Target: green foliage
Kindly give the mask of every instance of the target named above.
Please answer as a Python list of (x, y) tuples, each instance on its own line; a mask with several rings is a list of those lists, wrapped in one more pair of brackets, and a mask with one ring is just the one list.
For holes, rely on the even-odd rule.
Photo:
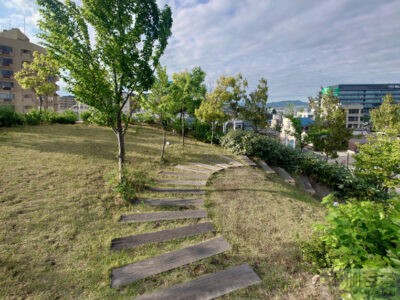
[(215, 130), (213, 135), (212, 133), (212, 129), (210, 124), (205, 123), (198, 121), (194, 122), (190, 128), (190, 132), (193, 136), (194, 138), (203, 142), (209, 142), (212, 140), (213, 145), (214, 144), (218, 144), (223, 134), (222, 130), (217, 128)]
[(91, 115), (91, 112), (89, 111), (84, 111), (80, 113), (80, 117), (82, 121), (87, 122), (89, 122), (89, 119)]
[(374, 109), (370, 111), (370, 115), (371, 121), (373, 125), (374, 130), (384, 132), (387, 134), (398, 136), (400, 133), (400, 104), (394, 102), (392, 95), (388, 94), (383, 98), (383, 102), (379, 108)]
[(244, 106), (241, 110), (241, 115), (245, 120), (250, 121), (253, 125), (256, 131), (257, 131), (260, 126), (267, 124), (268, 113), (267, 104), (268, 96), (268, 92), (267, 79), (261, 78), (258, 85), (256, 90), (254, 92), (250, 93), (249, 97), (245, 97)]
[(22, 116), (14, 111), (14, 107), (12, 106), (0, 106), (0, 127), (10, 127), (15, 125), (19, 125), (23, 124), (23, 116)]
[(370, 185), (361, 178), (354, 175), (344, 166), (336, 164), (329, 164), (313, 153), (304, 153), (299, 150), (288, 147), (282, 144), (278, 141), (272, 138), (252, 132), (246, 131), (231, 131), (221, 139), (221, 145), (226, 148), (237, 154), (244, 154), (261, 158), (271, 165), (283, 167), (290, 172), (295, 173), (301, 173), (312, 178), (317, 181), (331, 187), (339, 198), (375, 199), (376, 201), (386, 199), (387, 195), (375, 187)]
[(386, 203), (379, 203), (367, 201), (350, 201), (345, 204), (339, 204), (333, 205), (332, 199), (328, 199), (324, 202), (328, 205), (328, 212), (325, 223), (317, 225), (314, 239), (303, 247), (306, 259), (310, 261), (315, 269), (320, 271), (327, 270), (340, 280), (342, 290), (355, 297), (395, 295), (399, 293), (400, 239), (400, 198), (395, 198)]
[(39, 125), (42, 121), (41, 113), (39, 110), (33, 109), (24, 115), (24, 123), (28, 125)]
[(146, 172), (141, 170), (135, 171), (128, 168), (123, 168), (123, 174), (121, 182), (117, 178), (118, 176), (114, 173), (109, 174), (107, 179), (108, 182), (121, 197), (123, 199), (126, 201), (131, 202), (133, 201), (137, 193), (143, 192), (147, 185), (154, 183)]
[(355, 157), (355, 173), (360, 177), (370, 184), (375, 186), (378, 189), (382, 189), (386, 191), (390, 189), (400, 187), (400, 179), (397, 174), (400, 174), (400, 138), (384, 135), (369, 136), (368, 142), (363, 145), (359, 145), (359, 152)]
[(77, 118), (76, 114), (72, 111), (68, 110), (66, 112), (65, 110), (62, 114), (58, 114), (57, 118), (56, 123), (63, 124), (75, 124), (76, 120), (77, 122)]
[[(74, 1), (44, 0), (37, 0), (42, 19), (38, 22), (41, 32), (40, 36), (52, 57), (57, 61), (60, 67), (64, 71), (62, 77), (67, 84), (68, 91), (75, 95), (78, 100), (97, 110), (106, 121), (106, 125), (112, 128), (118, 139), (119, 153), (119, 172), (122, 177), (122, 169), (125, 159), (124, 139), (133, 111), (124, 119), (122, 110), (135, 93), (140, 94), (150, 89), (154, 81), (154, 70), (159, 64), (160, 57), (164, 52), (171, 34), (172, 20), (170, 6), (165, 6), (164, 10), (159, 9), (156, 0), (141, 1), (137, 0), (83, 0), (81, 4)], [(89, 30), (93, 34), (94, 40), (90, 37)]]
[(59, 68), (57, 62), (47, 55), (34, 51), (33, 54), (33, 60), (31, 63), (23, 62), (23, 68), (14, 75), (14, 77), (23, 89), (32, 89), (39, 100), (39, 105), (41, 111), (44, 99), (45, 103), (45, 109), (49, 108), (48, 107), (48, 97), (54, 95), (57, 89), (55, 82), (56, 78), (59, 74)]

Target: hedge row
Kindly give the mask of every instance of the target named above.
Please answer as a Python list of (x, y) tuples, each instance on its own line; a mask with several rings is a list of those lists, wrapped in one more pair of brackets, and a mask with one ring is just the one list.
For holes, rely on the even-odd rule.
[(37, 125), (45, 123), (46, 124), (52, 124), (56, 123), (63, 124), (74, 124), (77, 119), (76, 115), (71, 111), (66, 111), (62, 113), (58, 113), (53, 111), (43, 111), (41, 112), (35, 109), (32, 110), (25, 114), (16, 113), (12, 106), (4, 106), (0, 108), (0, 127), (8, 127), (18, 125)]
[(252, 132), (239, 130), (230, 132), (225, 136), (221, 138), (221, 144), (224, 148), (228, 149), (237, 154), (243, 154), (258, 157), (264, 160), (273, 166), (279, 166), (284, 168), (291, 173), (296, 173), (303, 174), (312, 178), (316, 181), (326, 185), (333, 189), (338, 197), (344, 199), (353, 198), (367, 200), (367, 199), (382, 200), (387, 198), (387, 195), (371, 186), (367, 185), (363, 180), (357, 177), (348, 169), (344, 166), (337, 164), (330, 164), (314, 153), (307, 153), (285, 146), (278, 141), (272, 138)]

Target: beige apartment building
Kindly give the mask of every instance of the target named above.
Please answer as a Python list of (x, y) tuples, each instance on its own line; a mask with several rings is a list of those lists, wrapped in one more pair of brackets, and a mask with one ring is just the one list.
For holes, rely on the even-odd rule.
[(341, 107), (345, 110), (346, 116), (346, 127), (350, 129), (361, 129), (363, 126), (363, 105), (361, 104), (353, 103), (351, 104), (341, 104)]
[[(15, 111), (23, 113), (27, 112), (33, 108), (39, 108), (39, 101), (37, 100), (33, 91), (22, 89), (13, 77), (13, 75), (21, 69), (24, 62), (31, 62), (33, 59), (33, 52), (37, 51), (41, 53), (47, 53), (44, 48), (30, 42), (28, 37), (16, 28), (0, 32), (0, 105), (14, 105)], [(53, 97), (49, 97), (49, 107), (57, 111), (58, 95), (55, 93)]]

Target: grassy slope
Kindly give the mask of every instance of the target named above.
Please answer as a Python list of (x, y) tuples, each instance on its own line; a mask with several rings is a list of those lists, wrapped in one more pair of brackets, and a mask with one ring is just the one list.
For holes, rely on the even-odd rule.
[[(141, 205), (131, 207), (118, 200), (103, 180), (115, 167), (116, 139), (109, 129), (79, 125), (71, 126), (53, 125), (0, 130), (0, 283), (0, 298), (8, 297), (63, 298), (67, 297), (94, 298), (128, 298), (160, 286), (167, 286), (241, 262), (250, 262), (263, 278), (263, 284), (244, 292), (239, 292), (230, 296), (277, 297), (285, 295), (307, 295), (302, 286), (305, 274), (299, 267), (297, 237), (306, 238), (309, 233), (309, 224), (321, 218), (322, 210), (312, 199), (283, 184), (275, 177), (266, 178), (262, 172), (248, 168), (225, 171), (212, 177), (207, 201), (209, 211), (220, 233), (232, 243), (233, 251), (161, 275), (137, 282), (119, 290), (109, 289), (111, 269), (204, 240), (212, 235), (191, 238), (119, 252), (112, 253), (109, 249), (111, 239), (132, 234), (163, 229), (196, 222), (185, 221), (139, 224), (119, 224), (120, 214), (152, 210), (156, 209)], [(186, 148), (179, 147), (179, 137), (170, 137), (171, 145), (167, 151), (168, 165), (161, 164), (158, 159), (161, 139), (161, 131), (148, 127), (132, 128), (127, 138), (127, 161), (137, 170), (146, 170), (153, 179), (159, 170), (168, 168), (169, 164), (203, 160), (203, 154), (217, 154), (221, 152), (220, 148), (189, 140)]]

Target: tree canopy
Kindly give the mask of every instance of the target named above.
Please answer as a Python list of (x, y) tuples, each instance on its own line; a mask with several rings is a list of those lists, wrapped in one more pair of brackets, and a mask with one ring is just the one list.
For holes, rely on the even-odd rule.
[(57, 0), (38, 0), (39, 10), (42, 18), (39, 22), (39, 26), (42, 31), (40, 35), (49, 52), (57, 61), (64, 72), (62, 76), (66, 83), (69, 91), (75, 95), (78, 100), (96, 109), (105, 115), (109, 125), (116, 134), (119, 147), (119, 162), (120, 180), (125, 156), (124, 135), (128, 127), (130, 115), (124, 118), (122, 110), (135, 93), (139, 94), (151, 88), (154, 80), (153, 74), (166, 47), (171, 33), (172, 20), (170, 7), (166, 6), (161, 11), (155, 0), (142, 1), (138, 0), (82, 0), (82, 6), (70, 0), (64, 2)]
[(394, 135), (400, 135), (400, 104), (395, 104), (391, 94), (387, 94), (383, 99), (383, 103), (377, 108), (370, 111), (370, 115), (373, 128), (377, 131), (383, 132), (387, 134)]
[[(14, 77), (23, 89), (32, 89), (39, 100), (39, 106), (41, 112), (43, 103), (44, 100), (44, 108), (47, 109), (48, 107), (48, 97), (54, 95), (57, 89), (57, 85), (55, 84), (56, 78), (59, 74), (59, 68), (57, 62), (52, 59), (48, 56), (44, 54), (34, 51), (33, 54), (33, 60), (31, 63), (25, 62), (23, 64), (23, 68), (14, 75)], [(53, 100), (53, 105), (57, 104)]]
[(256, 90), (250, 93), (249, 97), (245, 97), (244, 106), (241, 110), (241, 116), (246, 120), (250, 121), (253, 125), (256, 131), (258, 131), (258, 128), (263, 125), (266, 124), (268, 116), (268, 110), (267, 106), (268, 96), (268, 92), (267, 79), (261, 78), (257, 86)]

